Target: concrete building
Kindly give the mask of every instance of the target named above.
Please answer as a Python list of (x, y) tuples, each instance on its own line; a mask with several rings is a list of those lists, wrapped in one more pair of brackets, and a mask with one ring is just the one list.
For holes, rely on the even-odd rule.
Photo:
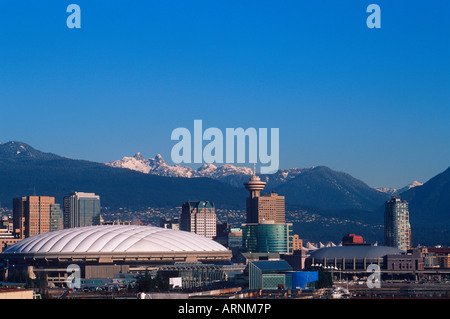
[(51, 226), (50, 228), (51, 220), (50, 216), (51, 214), (51, 208), (55, 203), (55, 198), (47, 196), (26, 196), (13, 199), (13, 221), (14, 233), (16, 237), (23, 238), (32, 236), (51, 231)]
[(22, 299), (34, 299), (34, 293), (33, 289), (29, 289), (19, 288), (14, 287), (12, 288), (0, 288), (0, 299), (15, 299), (13, 300)]
[(208, 201), (202, 201), (192, 202), (188, 201), (183, 203), (179, 223), (180, 230), (192, 232), (210, 239), (216, 237), (216, 227), (217, 219), (214, 204)]
[(171, 219), (162, 218), (160, 221), (160, 227), (165, 228), (176, 230), (178, 230), (180, 229), (179, 222), (179, 218), (175, 218)]
[(64, 196), (63, 217), (63, 227), (66, 228), (81, 227), (94, 225), (98, 225), (100, 222), (100, 196), (93, 193), (75, 192), (65, 197)]
[(386, 270), (402, 270), (409, 271), (420, 270), (424, 270), (424, 266), (425, 264), (424, 259), (419, 249), (412, 249), (407, 251), (407, 253), (399, 254), (390, 254), (386, 255), (384, 264)]
[(262, 221), (273, 221), (276, 223), (285, 223), (285, 200), (284, 196), (280, 196), (276, 193), (265, 194), (261, 196), (260, 192), (264, 189), (266, 183), (261, 181), (258, 176), (255, 175), (251, 177), (249, 181), (244, 183), (245, 188), (250, 192), (250, 196), (247, 199), (247, 223), (259, 223)]

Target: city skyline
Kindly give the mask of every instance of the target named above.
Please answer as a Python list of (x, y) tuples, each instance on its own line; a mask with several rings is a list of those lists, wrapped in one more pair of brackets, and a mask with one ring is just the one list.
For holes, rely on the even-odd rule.
[(281, 4), (268, 1), (254, 3), (197, 1), (171, 4), (152, 2), (137, 3), (132, 6), (121, 3), (76, 1), (82, 11), (82, 29), (67, 29), (67, 4), (17, 2), (4, 4), (0, 13), (0, 28), (5, 32), (3, 49), (0, 53), (0, 95), (2, 107), (1, 142), (22, 141), (38, 149), (67, 157), (102, 162), (110, 162), (140, 152), (147, 158), (161, 153), (168, 161), (174, 142), (170, 140), (170, 132), (177, 127), (191, 128), (195, 119), (202, 119), (206, 127), (280, 128), (280, 168), (307, 167), (323, 165), (352, 175), (373, 187), (402, 187), (415, 180), (424, 182), (449, 167), (450, 151), (445, 146), (450, 136), (448, 99), (449, 76), (448, 4), (412, 2), (381, 3), (382, 29), (368, 29), (366, 23), (368, 2), (335, 3), (330, 0), (319, 4), (289, 1)]

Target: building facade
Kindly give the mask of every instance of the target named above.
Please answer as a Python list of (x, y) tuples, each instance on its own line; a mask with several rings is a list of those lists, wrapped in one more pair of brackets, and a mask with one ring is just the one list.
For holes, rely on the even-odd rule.
[(411, 249), (411, 229), (409, 219), (408, 203), (406, 201), (402, 201), (399, 197), (391, 197), (393, 198), (385, 203), (384, 222), (384, 245), (397, 248), (404, 251)]
[(272, 192), (261, 196), (256, 196), (247, 198), (247, 223), (259, 223), (263, 221), (273, 221), (277, 223), (285, 223), (285, 196), (279, 196), (276, 192)]
[(75, 192), (65, 197), (64, 196), (63, 219), (63, 227), (66, 228), (81, 227), (95, 225), (99, 224), (100, 218), (100, 196), (93, 193)]
[(272, 221), (266, 221), (261, 223), (242, 224), (242, 247), (246, 252), (263, 253), (280, 253), (289, 254), (293, 252), (292, 241), (292, 223), (275, 223)]
[(62, 211), (60, 205), (61, 204), (51, 204), (50, 207), (50, 231), (54, 231), (59, 230), (63, 228), (62, 221)]
[(13, 223), (14, 233), (16, 237), (23, 238), (32, 236), (51, 231), (50, 224), (51, 206), (55, 204), (55, 198), (47, 196), (26, 196), (13, 199)]
[(242, 247), (246, 252), (261, 253), (278, 253), (289, 254), (293, 252), (293, 247), (292, 224), (285, 222), (285, 197), (273, 192), (268, 194), (261, 195), (261, 191), (265, 188), (266, 183), (260, 180), (259, 176), (253, 175), (244, 185), (250, 194), (246, 201), (247, 217), (246, 224), (242, 224)]
[(183, 203), (179, 223), (179, 228), (180, 230), (192, 232), (210, 239), (216, 237), (216, 227), (217, 219), (215, 211), (215, 207), (213, 203), (208, 201), (202, 201), (192, 202), (188, 201)]

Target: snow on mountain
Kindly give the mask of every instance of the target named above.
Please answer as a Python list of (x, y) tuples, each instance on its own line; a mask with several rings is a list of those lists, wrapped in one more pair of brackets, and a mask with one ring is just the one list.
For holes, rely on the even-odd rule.
[(387, 187), (376, 187), (375, 189), (383, 193), (385, 193), (389, 195), (393, 195), (396, 194), (397, 190), (398, 189)]
[(413, 181), (413, 182), (406, 186), (402, 188), (397, 191), (397, 194), (400, 194), (410, 189), (416, 187), (421, 186), (424, 184), (422, 183), (417, 181)]
[(413, 181), (413, 182), (404, 187), (400, 189), (398, 189), (387, 187), (382, 187), (374, 188), (377, 190), (381, 192), (386, 193), (393, 196), (398, 195), (412, 188), (423, 185), (423, 183), (417, 181)]
[[(168, 165), (159, 153), (156, 157), (147, 159), (143, 157), (141, 153), (137, 153), (132, 157), (125, 156), (121, 159), (105, 164), (112, 167), (126, 168), (148, 174), (170, 177), (182, 177), (187, 178), (206, 177), (225, 182), (237, 187), (243, 187), (243, 183), (247, 181), (249, 177), (253, 175), (253, 168), (245, 167), (240, 167), (229, 164), (225, 164), (218, 166), (211, 164), (204, 164), (196, 170), (187, 166), (175, 165)], [(267, 182), (266, 189), (272, 189), (281, 185), (288, 181), (293, 179), (303, 173), (315, 169), (313, 168), (303, 168), (281, 169), (274, 174), (266, 175), (260, 175), (261, 179)], [(411, 188), (423, 185), (419, 182), (415, 181), (403, 188), (399, 189), (384, 187), (374, 188), (377, 190), (392, 196), (397, 195)]]
[(248, 176), (253, 174), (252, 168), (244, 167), (238, 167), (228, 164), (223, 165), (218, 167), (212, 164), (204, 164), (196, 170), (192, 169), (192, 168), (179, 165), (168, 165), (159, 153), (154, 159), (146, 159), (139, 153), (138, 153), (132, 157), (124, 157), (120, 160), (104, 164), (113, 167), (117, 167), (130, 169), (149, 174), (171, 177), (184, 177), (188, 178), (197, 177), (207, 177), (217, 179), (229, 176), (240, 175)]
[(144, 173), (149, 173), (150, 169), (150, 160), (146, 160), (141, 154), (142, 153), (137, 153), (132, 157), (124, 157), (120, 160), (117, 160), (113, 162), (109, 163), (104, 163), (107, 165), (112, 167), (125, 168), (137, 171)]
[(145, 159), (141, 153), (137, 153), (132, 157), (124, 157), (120, 160), (104, 164), (113, 167), (125, 168), (138, 171), (143, 173), (171, 177), (192, 177), (195, 171), (191, 168), (178, 165), (172, 166), (166, 164), (162, 156), (159, 153), (155, 158)]
[[(204, 164), (196, 170), (188, 167), (177, 165), (169, 165), (164, 161), (163, 157), (159, 154), (154, 158), (145, 159), (139, 152), (131, 158), (126, 156), (121, 159), (105, 164), (112, 167), (125, 168), (148, 174), (170, 177), (181, 177), (188, 178), (203, 177), (215, 179), (232, 185), (238, 187), (243, 187), (243, 183), (247, 181), (249, 177), (253, 175), (253, 169), (249, 167), (241, 167), (228, 164), (217, 166), (213, 164)], [(277, 173), (268, 175), (261, 175), (261, 179), (267, 182), (266, 189), (272, 189), (297, 176), (308, 169), (292, 168), (294, 169), (280, 169)]]

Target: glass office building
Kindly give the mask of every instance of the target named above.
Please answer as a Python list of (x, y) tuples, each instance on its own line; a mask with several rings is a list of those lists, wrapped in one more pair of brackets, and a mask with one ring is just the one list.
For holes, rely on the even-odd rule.
[(51, 205), (50, 206), (50, 231), (54, 231), (59, 230), (62, 228), (62, 212), (60, 206), (60, 204), (53, 204)]
[(244, 250), (248, 252), (271, 253), (283, 253), (287, 254), (292, 253), (292, 223), (276, 223), (272, 221), (267, 221), (259, 223), (242, 224), (242, 243)]
[(95, 225), (98, 223), (100, 212), (100, 197), (92, 193), (74, 192), (68, 196), (64, 197), (64, 207), (63, 220), (64, 228), (82, 227), (87, 226)]
[(384, 245), (397, 248), (401, 250), (406, 251), (411, 248), (411, 229), (409, 219), (408, 203), (406, 201), (402, 201), (399, 197), (391, 197), (393, 198), (385, 203), (384, 222)]

